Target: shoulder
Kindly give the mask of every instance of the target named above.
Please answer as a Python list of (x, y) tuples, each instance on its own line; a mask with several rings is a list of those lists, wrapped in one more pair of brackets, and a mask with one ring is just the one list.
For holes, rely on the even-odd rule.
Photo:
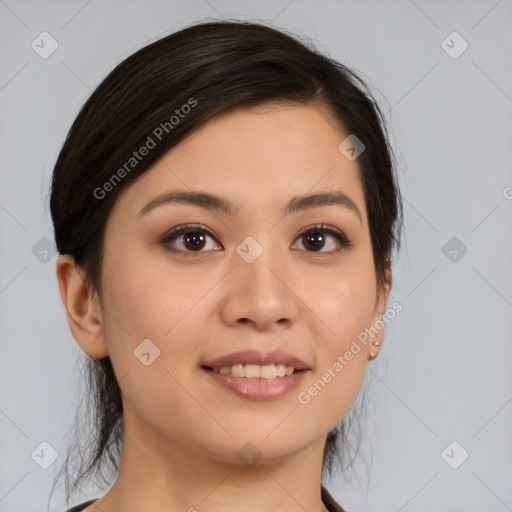
[(97, 500), (93, 499), (78, 505), (77, 505), (66, 511), (64, 512), (79, 512), (85, 510), (86, 506), (87, 507), (96, 501)]
[(329, 512), (346, 512), (334, 499), (323, 485), (321, 487), (321, 498), (322, 500)]

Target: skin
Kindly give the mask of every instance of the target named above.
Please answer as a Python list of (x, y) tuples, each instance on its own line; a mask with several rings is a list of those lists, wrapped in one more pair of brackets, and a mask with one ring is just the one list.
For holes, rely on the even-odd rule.
[[(337, 148), (345, 136), (327, 114), (317, 107), (269, 105), (225, 112), (208, 122), (165, 155), (153, 168), (123, 191), (106, 224), (101, 300), (87, 288), (71, 255), (59, 256), (56, 275), (71, 331), (83, 351), (93, 358), (110, 356), (123, 394), (125, 443), (119, 476), (109, 491), (87, 510), (136, 512), (173, 510), (277, 512), (324, 511), (320, 493), (323, 449), (328, 432), (342, 420), (358, 394), (369, 361), (380, 350), (369, 343), (307, 404), (300, 404), (296, 396), (317, 381), (365, 328), (372, 326), (385, 311), (391, 284), (390, 271), (382, 288), (377, 290), (365, 204), (357, 161), (349, 161)], [(303, 359), (310, 367), (299, 388), (275, 400), (250, 400), (222, 388), (200, 369), (206, 360), (249, 348), (265, 351), (281, 348)], [(162, 192), (171, 189), (209, 191), (236, 203), (240, 211), (234, 216), (189, 205), (167, 204), (137, 217), (143, 206)], [(313, 208), (283, 217), (280, 211), (292, 196), (341, 190), (361, 209), (362, 222), (352, 210), (336, 205)], [(198, 253), (183, 234), (168, 244), (183, 253), (173, 253), (156, 241), (172, 227), (186, 223), (206, 225), (215, 234)], [(345, 234), (355, 244), (336, 253), (337, 239), (327, 234), (320, 254), (300, 237), (303, 230), (321, 222)], [(160, 355), (147, 367), (133, 354), (136, 347), (147, 337), (161, 350)], [(234, 250), (249, 235), (265, 249), (250, 265)], [(236, 454), (250, 441), (262, 456), (257, 464), (245, 465)]]

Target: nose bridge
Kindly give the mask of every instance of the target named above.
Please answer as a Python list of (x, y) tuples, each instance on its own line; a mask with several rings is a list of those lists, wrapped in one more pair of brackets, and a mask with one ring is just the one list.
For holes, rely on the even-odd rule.
[(237, 246), (233, 255), (233, 266), (232, 281), (222, 309), (225, 321), (232, 324), (240, 320), (250, 320), (261, 329), (284, 319), (289, 320), (295, 318), (296, 313), (293, 303), (293, 294), (286, 285), (287, 273), (284, 257), (277, 244), (271, 242), (272, 237), (267, 234), (253, 236), (248, 236)]
[(282, 282), (275, 276), (280, 273), (279, 269), (284, 266), (280, 264), (281, 257), (277, 245), (271, 241), (271, 235), (258, 235), (259, 242), (254, 237), (250, 236), (246, 237), (236, 248), (236, 256), (238, 260), (235, 265), (238, 270), (237, 274), (251, 286), (257, 286), (269, 290), (280, 287)]

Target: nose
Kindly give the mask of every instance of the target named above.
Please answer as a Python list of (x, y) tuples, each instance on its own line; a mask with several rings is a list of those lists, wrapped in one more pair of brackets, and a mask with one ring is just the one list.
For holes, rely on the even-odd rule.
[(275, 253), (265, 248), (261, 254), (250, 264), (235, 252), (233, 256), (233, 268), (228, 277), (229, 281), (221, 308), (221, 315), (223, 320), (227, 325), (234, 326), (238, 324), (249, 324), (255, 329), (259, 331), (289, 328), (295, 321), (298, 315), (297, 296), (294, 292), (294, 279), (291, 273), (284, 263)]

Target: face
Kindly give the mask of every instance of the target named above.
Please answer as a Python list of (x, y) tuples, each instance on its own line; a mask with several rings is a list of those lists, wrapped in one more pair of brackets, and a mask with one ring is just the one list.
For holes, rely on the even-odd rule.
[[(246, 443), (252, 443), (264, 460), (274, 461), (324, 441), (327, 433), (341, 421), (356, 397), (365, 374), (370, 346), (359, 342), (359, 351), (344, 357), (360, 334), (375, 323), (383, 312), (389, 289), (377, 291), (366, 208), (357, 161), (350, 161), (337, 148), (346, 137), (325, 112), (314, 107), (264, 106), (227, 112), (213, 119), (166, 154), (155, 166), (127, 188), (118, 199), (106, 226), (102, 275), (102, 329), (95, 343), (94, 356), (110, 355), (122, 392), (125, 412), (132, 422), (131, 428), (149, 440), (158, 439), (219, 460), (236, 460)], [(224, 387), (203, 365), (215, 359), (245, 349), (264, 353), (279, 349), (302, 360), (307, 366), (295, 385), (275, 395), (242, 395)], [(167, 202), (145, 208), (147, 204), (168, 191), (209, 193), (231, 203), (231, 210), (210, 208), (213, 203)], [(349, 199), (328, 204), (298, 202), (302, 196), (337, 192)], [(186, 225), (189, 232), (168, 235), (171, 229)], [(295, 208), (284, 209), (295, 198)]]

